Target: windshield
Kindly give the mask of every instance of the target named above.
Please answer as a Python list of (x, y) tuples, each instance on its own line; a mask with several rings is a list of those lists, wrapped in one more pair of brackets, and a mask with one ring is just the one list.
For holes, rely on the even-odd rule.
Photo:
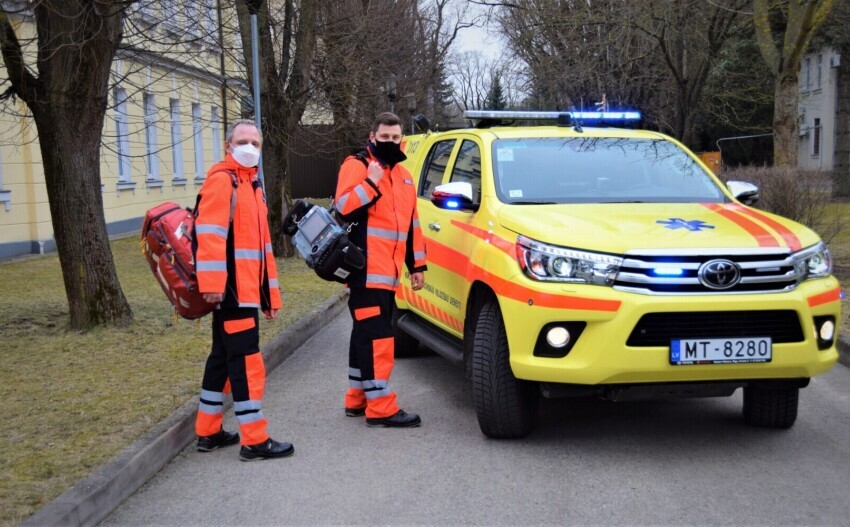
[(493, 142), (493, 152), (497, 194), (501, 201), (507, 203), (615, 203), (625, 202), (688, 203), (722, 202), (726, 200), (722, 191), (696, 162), (675, 144), (662, 139), (602, 138), (536, 138), (502, 139)]

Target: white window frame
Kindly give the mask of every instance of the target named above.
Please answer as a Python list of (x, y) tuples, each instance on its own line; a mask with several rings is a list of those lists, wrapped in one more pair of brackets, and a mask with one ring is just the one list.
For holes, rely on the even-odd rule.
[(201, 13), (200, 5), (198, 0), (186, 0), (184, 5), (186, 20), (186, 31), (191, 34), (197, 36), (206, 30)]
[(149, 183), (161, 183), (159, 164), (157, 121), (157, 110), (154, 94), (147, 92), (144, 95), (144, 114), (146, 149), (146, 181)]
[(181, 126), (180, 107), (180, 101), (177, 99), (170, 99), (170, 116), (171, 138), (172, 156), (173, 180), (175, 184), (185, 184), (186, 181), (183, 169), (183, 154)]
[(811, 153), (812, 157), (820, 157), (821, 128), (822, 124), (820, 118), (814, 118), (814, 123), (812, 128), (811, 143)]
[(206, 170), (204, 165), (203, 146), (203, 136), (202, 111), (200, 103), (192, 103), (192, 127), (194, 150), (194, 162), (195, 182), (203, 182)]
[(220, 111), (218, 107), (212, 105), (211, 110), (211, 125), (213, 154), (213, 161), (217, 162), (222, 160), (222, 149), (223, 139), (221, 129), (221, 122)]
[(815, 88), (816, 90), (821, 89), (822, 77), (822, 66), (823, 58), (821, 53), (816, 56), (816, 69)]
[(117, 87), (114, 91), (114, 115), (116, 134), (116, 149), (118, 165), (118, 182), (119, 190), (128, 185), (132, 186), (132, 165), (130, 161), (129, 133), (129, 116), (127, 110), (127, 102), (128, 98), (125, 90)]
[(218, 12), (215, 0), (204, 0), (205, 14), (205, 29), (207, 40), (217, 47), (218, 45)]
[(811, 75), (811, 58), (807, 56), (804, 60), (804, 91), (808, 91), (810, 89)]

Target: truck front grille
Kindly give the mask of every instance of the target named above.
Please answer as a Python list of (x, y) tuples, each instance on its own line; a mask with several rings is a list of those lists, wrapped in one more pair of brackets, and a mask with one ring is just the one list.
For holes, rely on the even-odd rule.
[(792, 310), (768, 310), (762, 311), (696, 312), (674, 313), (650, 313), (643, 316), (633, 330), (627, 342), (627, 346), (640, 347), (669, 346), (671, 339), (690, 339), (740, 337), (770, 337), (773, 343), (802, 342), (804, 337), (798, 314)]

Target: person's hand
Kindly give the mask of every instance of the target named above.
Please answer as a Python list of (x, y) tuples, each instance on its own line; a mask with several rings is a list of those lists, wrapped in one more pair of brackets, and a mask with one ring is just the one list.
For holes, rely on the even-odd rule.
[(204, 299), (207, 303), (213, 304), (217, 304), (222, 302), (224, 294), (218, 293), (220, 294), (212, 293), (203, 293), (202, 295)]
[(277, 315), (279, 310), (277, 309), (271, 309), (263, 311), (264, 314), (266, 319), (269, 320), (276, 318)]
[(377, 185), (383, 176), (383, 167), (378, 163), (372, 160), (369, 164), (367, 172), (368, 177)]
[(411, 287), (415, 292), (423, 288), (424, 282), (424, 273), (422, 272), (411, 273)]

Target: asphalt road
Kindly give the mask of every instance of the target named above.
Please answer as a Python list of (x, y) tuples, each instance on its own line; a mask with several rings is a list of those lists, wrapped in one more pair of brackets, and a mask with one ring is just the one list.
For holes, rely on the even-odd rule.
[[(405, 410), (421, 413), (422, 428), (399, 430), (366, 428), (363, 418), (345, 418), (342, 409), (347, 380), (347, 345), (350, 326), (347, 310), (269, 376), (264, 406), (273, 438), (294, 442), (297, 453), (291, 458), (247, 463), (238, 461), (238, 446), (202, 454), (189, 447), (104, 521), (101, 525), (316, 525), (339, 524), (388, 525), (572, 525), (576, 524), (843, 525), (850, 523), (850, 370), (840, 364), (801, 392), (800, 415), (794, 427), (787, 431), (753, 429), (742, 424), (740, 391), (730, 398), (661, 402), (610, 403), (592, 400), (543, 401), (540, 425), (530, 437), (517, 441), (487, 440), (478, 429), (469, 388), (461, 370), (435, 356), (398, 360), (391, 382)], [(225, 426), (235, 428), (231, 409)]]

